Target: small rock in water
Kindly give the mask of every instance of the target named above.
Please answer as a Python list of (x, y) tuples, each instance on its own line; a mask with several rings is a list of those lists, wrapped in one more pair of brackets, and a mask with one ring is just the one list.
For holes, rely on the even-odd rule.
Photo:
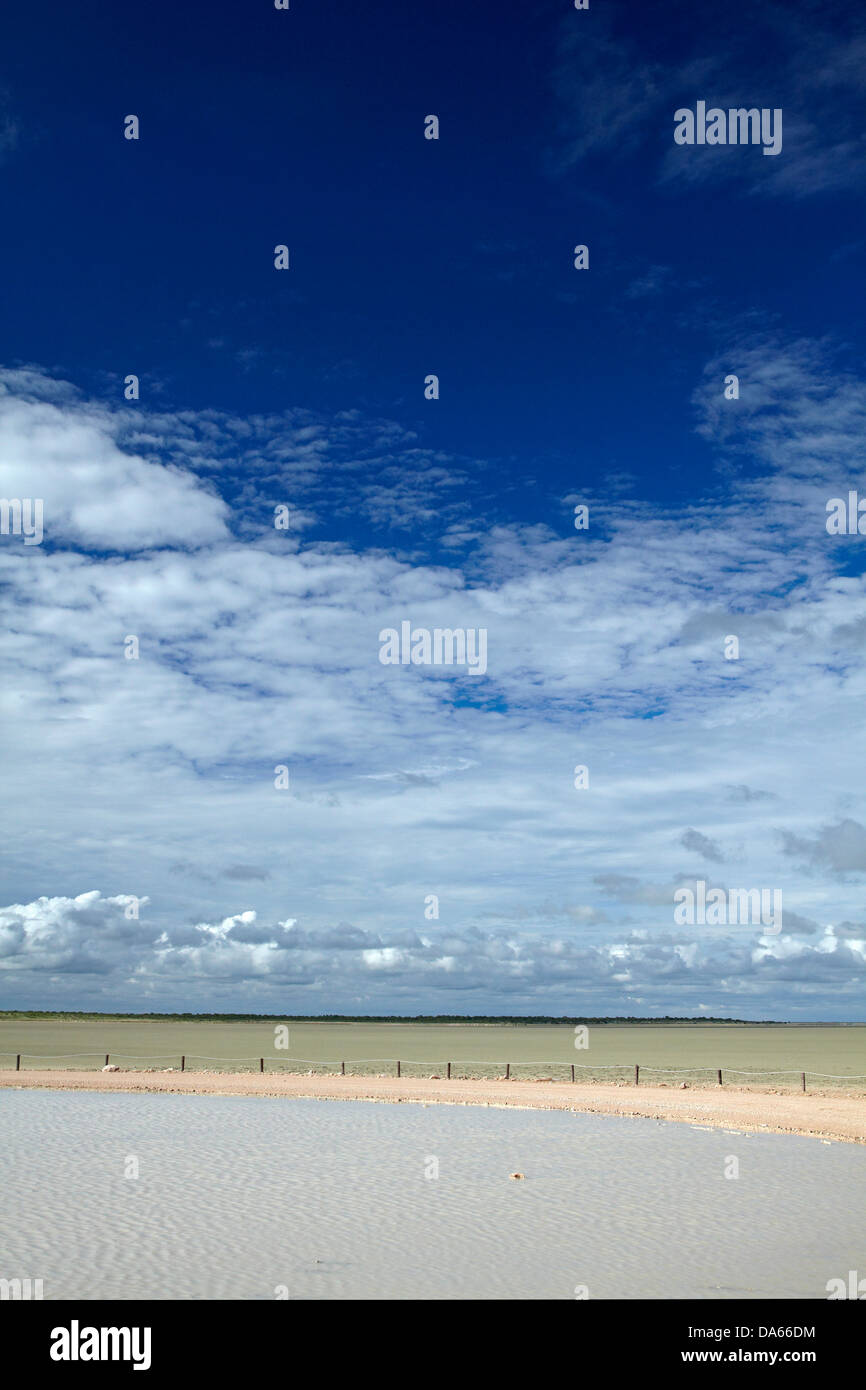
[(509, 1175), (510, 1179), (515, 1180), (522, 1180), (526, 1177), (522, 1172), (516, 1171)]

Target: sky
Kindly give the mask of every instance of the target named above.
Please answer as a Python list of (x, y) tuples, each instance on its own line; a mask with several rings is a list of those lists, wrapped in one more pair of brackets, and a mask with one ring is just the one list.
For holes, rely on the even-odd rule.
[[(843, 1021), (866, 1020), (864, 537), (828, 531), (828, 503), (863, 488), (866, 21), (860, 6), (785, 0), (736, 13), (711, 5), (421, 0), (305, 0), (136, 7), (49, 2), (6, 15), (0, 73), (0, 257), (0, 498), (43, 504), (41, 540), (9, 521), (0, 537), (3, 829), (0, 845), (0, 1008), (203, 1012), (692, 1016)], [(782, 147), (676, 143), (676, 111), (781, 111)], [(484, 632), (486, 666), (382, 662), (383, 633)], [(763, 890), (782, 914), (748, 921), (677, 919), (678, 892)]]

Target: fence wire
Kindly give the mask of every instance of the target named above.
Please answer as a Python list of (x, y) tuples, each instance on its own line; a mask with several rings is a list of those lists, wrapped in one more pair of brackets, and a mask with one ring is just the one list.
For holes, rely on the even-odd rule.
[[(668, 1068), (649, 1065), (554, 1062), (494, 1062), (447, 1060), (434, 1062), (391, 1058), (355, 1058), (338, 1061), (275, 1056), (231, 1058), (189, 1054), (133, 1054), (97, 1052), (66, 1054), (31, 1054), (0, 1051), (0, 1059), (11, 1058), (16, 1070), (98, 1070), (107, 1064), (118, 1066), (121, 1070), (205, 1072), (268, 1072), (272, 1074), (358, 1076), (448, 1080), (530, 1081), (538, 1083), (604, 1082), (618, 1085), (653, 1084), (661, 1086), (714, 1085), (758, 1086), (763, 1089), (802, 1089), (810, 1083), (826, 1084), (827, 1089), (847, 1087), (866, 1091), (866, 1074), (830, 1074), (807, 1070), (722, 1068), (709, 1066)], [(68, 1065), (90, 1058), (90, 1065), (84, 1068)], [(148, 1064), (136, 1067), (122, 1066), (131, 1062)]]

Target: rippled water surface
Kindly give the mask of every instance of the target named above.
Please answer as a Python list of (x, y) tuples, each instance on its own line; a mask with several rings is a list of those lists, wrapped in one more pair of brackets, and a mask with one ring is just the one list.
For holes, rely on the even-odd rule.
[[(281, 1285), (291, 1298), (565, 1298), (585, 1285), (591, 1297), (826, 1297), (826, 1280), (866, 1270), (866, 1147), (777, 1135), (745, 1135), (662, 1122), (555, 1112), (254, 1098), (8, 1091), (0, 1091), (0, 1278), (43, 1278), (45, 1298), (272, 1299)], [(739, 1178), (725, 1178), (733, 1159), (739, 1162)]]

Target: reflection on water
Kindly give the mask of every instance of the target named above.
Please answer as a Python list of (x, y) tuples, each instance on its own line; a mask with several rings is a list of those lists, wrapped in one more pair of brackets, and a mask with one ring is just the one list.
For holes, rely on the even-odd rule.
[(42, 1278), (45, 1299), (155, 1298), (293, 1298), (573, 1298), (578, 1285), (603, 1298), (826, 1297), (825, 1283), (863, 1265), (866, 1244), (866, 1147), (775, 1135), (742, 1135), (650, 1120), (551, 1112), (253, 1098), (8, 1091), (0, 1091), (0, 1278)]

